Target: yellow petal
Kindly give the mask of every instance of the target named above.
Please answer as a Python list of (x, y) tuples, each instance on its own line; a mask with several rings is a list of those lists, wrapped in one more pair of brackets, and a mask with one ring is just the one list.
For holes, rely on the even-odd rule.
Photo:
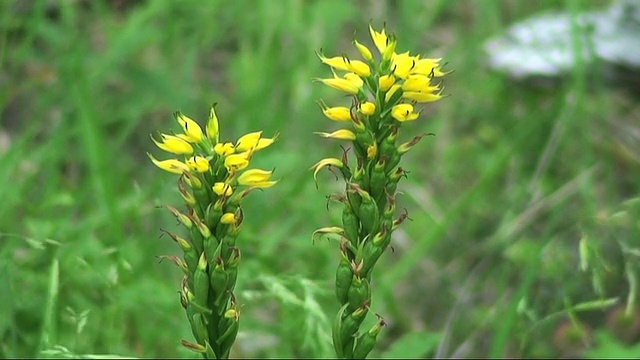
[(190, 169), (195, 171), (201, 173), (208, 171), (210, 167), (209, 161), (205, 158), (200, 156), (196, 156), (189, 158), (186, 162), (186, 163)]
[(233, 154), (226, 157), (224, 163), (225, 166), (229, 171), (234, 170), (241, 170), (245, 168), (249, 165), (248, 153), (244, 152), (246, 153)]
[(326, 158), (321, 160), (315, 164), (310, 168), (314, 170), (314, 173), (313, 175), (315, 180), (317, 180), (317, 174), (319, 170), (326, 166), (335, 166), (339, 168), (345, 167), (344, 166), (343, 162), (339, 159), (335, 158)]
[(320, 54), (318, 54), (318, 55), (322, 62), (338, 70), (349, 71), (349, 69), (347, 65), (347, 60), (345, 57), (335, 56), (337, 57), (327, 58)]
[(225, 156), (232, 154), (235, 152), (235, 147), (232, 143), (226, 142), (228, 143), (217, 143), (214, 147), (214, 152), (218, 154), (218, 155)]
[(375, 45), (381, 54), (385, 52), (387, 45), (387, 36), (385, 33), (385, 29), (383, 28), (381, 32), (378, 32), (373, 29), (371, 25), (369, 27), (371, 37)]
[(324, 115), (331, 120), (336, 121), (351, 121), (351, 110), (346, 107), (328, 107), (322, 100), (317, 102), (319, 106), (320, 106), (322, 110)]
[(341, 129), (331, 133), (321, 132), (315, 132), (313, 133), (321, 136), (325, 138), (329, 138), (343, 140), (355, 140), (356, 138), (356, 134), (351, 131), (347, 129)]
[(413, 106), (410, 104), (398, 104), (393, 107), (391, 111), (391, 115), (397, 120), (402, 122), (414, 120), (418, 118), (419, 114), (413, 112)]
[(203, 132), (199, 125), (195, 121), (179, 112), (174, 113), (176, 119), (183, 129), (184, 133), (186, 136), (186, 140), (193, 143), (197, 143), (202, 141), (203, 137)]
[(238, 184), (243, 185), (252, 185), (258, 183), (264, 182), (269, 180), (272, 174), (272, 171), (268, 171), (259, 169), (250, 169), (245, 171), (237, 178)]
[(439, 100), (445, 96), (441, 96), (441, 92), (437, 93), (433, 93), (413, 92), (404, 92), (402, 96), (405, 99), (418, 102), (419, 103), (431, 102)]
[(262, 131), (257, 131), (259, 132), (254, 132), (246, 134), (239, 138), (237, 142), (235, 147), (236, 151), (240, 152), (247, 151), (253, 149), (257, 146), (260, 139), (262, 135)]
[(381, 91), (386, 91), (391, 88), (391, 86), (395, 84), (396, 79), (394, 75), (384, 75), (379, 78), (379, 87)]
[(161, 134), (162, 142), (157, 142), (152, 136), (152, 141), (161, 149), (168, 152), (179, 155), (186, 154), (192, 154), (194, 150), (192, 146), (186, 141), (176, 136), (164, 134)]
[(236, 221), (235, 214), (233, 213), (226, 213), (222, 215), (220, 219), (220, 223), (225, 224), (234, 224)]
[(149, 153), (147, 153), (152, 162), (159, 168), (169, 172), (177, 174), (181, 174), (190, 170), (188, 166), (179, 160), (173, 159), (166, 160), (160, 161), (156, 159)]
[(373, 56), (370, 50), (365, 46), (360, 43), (356, 40), (354, 38), (354, 44), (364, 59), (368, 61), (373, 61)]
[(233, 194), (233, 190), (232, 186), (223, 182), (216, 182), (213, 186), (212, 188), (213, 192), (220, 196), (229, 196)]
[(363, 115), (368, 116), (373, 115), (375, 112), (376, 107), (374, 103), (370, 102), (363, 102), (365, 103), (361, 103), (359, 107), (359, 110)]

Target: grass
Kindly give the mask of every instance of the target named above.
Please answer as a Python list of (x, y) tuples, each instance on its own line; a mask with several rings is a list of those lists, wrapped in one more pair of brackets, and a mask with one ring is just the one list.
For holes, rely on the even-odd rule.
[[(639, 195), (640, 159), (624, 136), (638, 130), (638, 106), (630, 93), (602, 84), (596, 71), (580, 63), (569, 77), (550, 89), (513, 81), (487, 69), (481, 44), (511, 23), (541, 11), (556, 9), (576, 14), (608, 2), (558, 1), (301, 1), (183, 1), (4, 1), (0, 1), (0, 226), (0, 280), (0, 356), (5, 357), (64, 356), (86, 354), (140, 357), (190, 357), (178, 340), (192, 338), (177, 295), (181, 272), (156, 256), (180, 253), (170, 240), (160, 236), (160, 227), (179, 231), (174, 219), (157, 206), (181, 203), (172, 176), (156, 170), (144, 152), (156, 152), (148, 134), (174, 126), (171, 113), (177, 109), (203, 121), (211, 104), (217, 101), (223, 138), (231, 139), (250, 131), (263, 130), (269, 135), (280, 133), (279, 141), (259, 157), (257, 166), (274, 167), (282, 181), (274, 188), (248, 198), (239, 243), (244, 254), (237, 289), (244, 316), (233, 357), (331, 357), (330, 325), (336, 310), (331, 283), (338, 258), (337, 243), (310, 240), (317, 227), (338, 224), (340, 212), (325, 207), (325, 196), (338, 188), (331, 175), (322, 172), (317, 190), (308, 168), (318, 159), (339, 154), (339, 147), (312, 134), (331, 127), (313, 102), (320, 98), (333, 105), (346, 100), (311, 80), (330, 74), (314, 53), (357, 55), (350, 43), (354, 35), (368, 45), (367, 23), (384, 24), (399, 37), (401, 49), (444, 58), (455, 71), (446, 78), (447, 99), (425, 108), (422, 119), (407, 126), (407, 133), (434, 132), (404, 157), (410, 177), (401, 184), (398, 208), (407, 208), (411, 217), (395, 235), (392, 251), (383, 257), (374, 278), (374, 310), (390, 322), (372, 356), (398, 356), (401, 348), (408, 356), (523, 357), (583, 354), (629, 354), (640, 330), (613, 324), (608, 319), (616, 307), (606, 303), (578, 311), (576, 305), (615, 297), (623, 307), (629, 291), (628, 277), (639, 269), (634, 256), (640, 229), (632, 222), (616, 222), (622, 215), (634, 219), (639, 207), (624, 202)], [(580, 271), (580, 239), (587, 239), (592, 253), (588, 271)], [(566, 328), (578, 328), (598, 336), (571, 338)], [(617, 347), (597, 341), (617, 337)]]

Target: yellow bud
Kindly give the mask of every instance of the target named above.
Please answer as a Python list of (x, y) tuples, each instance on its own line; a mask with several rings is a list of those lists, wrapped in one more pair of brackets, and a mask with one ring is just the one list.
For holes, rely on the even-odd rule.
[(313, 133), (321, 136), (325, 138), (329, 138), (343, 140), (355, 140), (356, 138), (356, 134), (351, 131), (347, 129), (341, 129), (331, 133), (321, 132), (315, 132)]
[(162, 161), (155, 159), (151, 154), (147, 153), (152, 162), (159, 168), (169, 172), (177, 174), (181, 174), (190, 170), (188, 166), (184, 163), (180, 161), (175, 159), (171, 159)]
[(401, 122), (414, 120), (418, 118), (419, 114), (413, 112), (413, 106), (410, 104), (399, 104), (394, 106), (393, 107), (391, 113), (392, 117)]
[(213, 186), (212, 188), (213, 192), (219, 196), (225, 196), (227, 197), (233, 194), (233, 190), (232, 186), (223, 182), (216, 182)]
[(401, 88), (401, 85), (397, 84), (396, 84), (392, 86), (391, 87), (387, 92), (385, 96), (385, 102), (389, 102), (390, 100), (396, 92), (397, 91)]
[(225, 156), (232, 154), (235, 152), (235, 148), (233, 144), (228, 142), (226, 143), (218, 143), (214, 145), (214, 152), (218, 154), (218, 155)]
[(256, 147), (262, 135), (262, 130), (261, 131), (249, 133), (240, 137), (235, 146), (236, 151), (241, 152), (245, 151), (250, 150)]
[(381, 91), (387, 91), (395, 82), (396, 81), (395, 76), (391, 75), (384, 75), (379, 78), (379, 87)]
[(236, 222), (235, 215), (234, 213), (224, 213), (220, 219), (220, 222), (223, 224), (233, 224)]
[(169, 135), (165, 134), (161, 134), (162, 142), (156, 141), (152, 136), (152, 141), (161, 149), (168, 152), (179, 155), (186, 154), (190, 154), (194, 151), (192, 146), (186, 141), (176, 136)]
[(272, 171), (268, 171), (259, 169), (251, 169), (243, 172), (237, 179), (239, 185), (252, 185), (258, 183), (264, 182), (269, 180), (272, 174)]
[(234, 170), (241, 170), (245, 168), (249, 165), (248, 153), (244, 152), (246, 153), (234, 154), (230, 155), (225, 158), (224, 165), (229, 171)]
[(208, 171), (210, 167), (209, 162), (206, 158), (199, 156), (195, 156), (190, 158), (186, 161), (186, 163), (190, 169), (195, 171), (201, 173)]
[(374, 103), (370, 102), (363, 102), (365, 103), (361, 103), (359, 109), (362, 114), (366, 116), (374, 115), (376, 107)]
[(365, 60), (369, 61), (373, 61), (373, 56), (370, 50), (365, 46), (360, 43), (356, 40), (354, 40), (354, 44), (358, 50)]
[(211, 108), (209, 118), (207, 122), (206, 129), (207, 136), (212, 143), (217, 145), (219, 138), (219, 123), (218, 118), (215, 112), (215, 103)]

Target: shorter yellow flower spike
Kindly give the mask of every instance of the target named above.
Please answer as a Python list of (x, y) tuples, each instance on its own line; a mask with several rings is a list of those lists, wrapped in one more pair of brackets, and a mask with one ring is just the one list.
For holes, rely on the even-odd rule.
[(394, 75), (384, 75), (379, 78), (378, 84), (379, 82), (379, 87), (381, 91), (387, 91), (395, 83), (396, 79)]
[(356, 134), (351, 131), (347, 129), (341, 129), (331, 133), (321, 132), (314, 132), (314, 134), (319, 135), (325, 138), (329, 138), (343, 140), (355, 140), (356, 138)]
[(212, 188), (213, 192), (219, 196), (227, 196), (227, 197), (233, 194), (233, 190), (232, 186), (223, 182), (216, 182), (213, 186)]
[(361, 103), (359, 107), (359, 110), (363, 115), (368, 116), (373, 115), (375, 112), (376, 107), (374, 103), (370, 102), (363, 102), (365, 103)]
[(149, 153), (147, 153), (148, 156), (155, 165), (161, 169), (169, 172), (177, 174), (181, 174), (184, 172), (188, 172), (190, 169), (186, 164), (180, 161), (175, 159), (171, 159), (162, 161), (156, 159)]
[(159, 142), (154, 139), (152, 135), (151, 140), (161, 149), (168, 152), (179, 155), (187, 154), (192, 154), (194, 150), (192, 146), (186, 141), (176, 136), (164, 134), (161, 134), (162, 142)]
[(419, 103), (431, 102), (439, 100), (445, 96), (441, 96), (441, 92), (436, 94), (432, 93), (414, 92), (404, 92), (402, 96), (405, 99), (418, 102)]
[(214, 147), (214, 152), (219, 155), (222, 156), (226, 156), (235, 153), (235, 147), (232, 143), (226, 142), (228, 143), (217, 143)]
[(329, 107), (322, 101), (317, 101), (318, 105), (320, 106), (322, 110), (324, 115), (329, 119), (335, 121), (351, 121), (351, 110), (346, 107)]
[(339, 159), (335, 158), (326, 158), (321, 160), (311, 167), (311, 169), (315, 171), (313, 175), (315, 180), (317, 181), (317, 174), (319, 170), (326, 166), (335, 166), (339, 168), (343, 168), (344, 167), (344, 163)]
[(215, 112), (215, 108), (216, 104), (211, 106), (209, 118), (206, 125), (206, 133), (208, 138), (212, 143), (217, 145), (219, 141), (219, 123), (218, 118)]
[(384, 27), (381, 32), (378, 32), (373, 29), (371, 25), (369, 25), (370, 34), (372, 39), (380, 54), (384, 54), (387, 47), (388, 40)]
[(206, 158), (199, 156), (195, 156), (188, 159), (187, 159), (186, 163), (187, 165), (190, 169), (200, 173), (206, 172), (210, 169), (210, 165), (208, 160)]
[(183, 129), (185, 137), (181, 137), (187, 141), (193, 143), (200, 143), (203, 139), (203, 132), (198, 123), (178, 111), (174, 114), (176, 119)]
[(364, 59), (370, 62), (373, 61), (373, 56), (370, 50), (365, 46), (358, 42), (358, 41), (354, 39), (354, 44), (357, 49), (360, 53)]
[(226, 157), (224, 163), (225, 166), (229, 171), (234, 170), (241, 170), (245, 168), (249, 165), (249, 160), (248, 158), (249, 154), (245, 152), (246, 153), (232, 154)]
[(392, 107), (391, 113), (392, 117), (401, 122), (414, 120), (418, 118), (419, 114), (413, 112), (413, 106), (410, 104), (399, 104)]
[(392, 97), (395, 93), (397, 91), (401, 88), (401, 85), (397, 84), (395, 84), (389, 89), (385, 96), (385, 102), (389, 102)]
[(222, 215), (220, 219), (220, 223), (225, 224), (234, 224), (236, 221), (235, 214), (233, 213), (226, 213)]

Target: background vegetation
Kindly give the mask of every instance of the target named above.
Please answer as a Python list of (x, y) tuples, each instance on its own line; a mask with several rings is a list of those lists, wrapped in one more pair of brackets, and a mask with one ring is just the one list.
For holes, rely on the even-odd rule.
[[(177, 109), (203, 122), (212, 103), (217, 102), (223, 138), (234, 139), (247, 132), (263, 129), (267, 136), (280, 132), (279, 141), (255, 159), (262, 168), (274, 167), (282, 181), (270, 191), (252, 193), (246, 204), (246, 219), (239, 240), (243, 253), (238, 290), (243, 309), (241, 329), (232, 357), (331, 357), (330, 324), (337, 309), (331, 285), (339, 254), (337, 243), (311, 240), (313, 229), (339, 223), (339, 210), (326, 207), (326, 196), (340, 186), (329, 173), (322, 173), (317, 190), (308, 167), (321, 158), (340, 154), (339, 143), (319, 139), (313, 132), (331, 130), (334, 125), (323, 118), (314, 100), (345, 104), (349, 101), (311, 79), (331, 74), (314, 53), (322, 48), (326, 54), (357, 54), (350, 43), (354, 36), (369, 45), (368, 22), (397, 34), (400, 49), (444, 58), (455, 71), (444, 82), (450, 98), (426, 107), (420, 120), (405, 126), (405, 136), (434, 131), (404, 158), (410, 177), (402, 183), (398, 206), (411, 214), (377, 268), (373, 309), (390, 323), (372, 356), (448, 357), (501, 356), (639, 356), (640, 314), (632, 303), (630, 319), (621, 315), (637, 282), (640, 204), (631, 201), (640, 191), (640, 111), (637, 94), (605, 82), (599, 70), (580, 66), (548, 88), (511, 80), (486, 68), (482, 43), (515, 21), (551, 8), (573, 13), (610, 4), (606, 1), (450, 1), (300, 0), (172, 1), (1, 0), (0, 13), (0, 357), (69, 356), (76, 354), (109, 354), (138, 357), (191, 357), (178, 340), (192, 338), (177, 297), (181, 272), (167, 261), (159, 264), (158, 255), (181, 253), (159, 228), (180, 231), (174, 219), (159, 205), (181, 203), (173, 175), (157, 170), (144, 153), (159, 154), (148, 134), (178, 128), (170, 114)], [(580, 239), (584, 253), (590, 253), (581, 270)]]

